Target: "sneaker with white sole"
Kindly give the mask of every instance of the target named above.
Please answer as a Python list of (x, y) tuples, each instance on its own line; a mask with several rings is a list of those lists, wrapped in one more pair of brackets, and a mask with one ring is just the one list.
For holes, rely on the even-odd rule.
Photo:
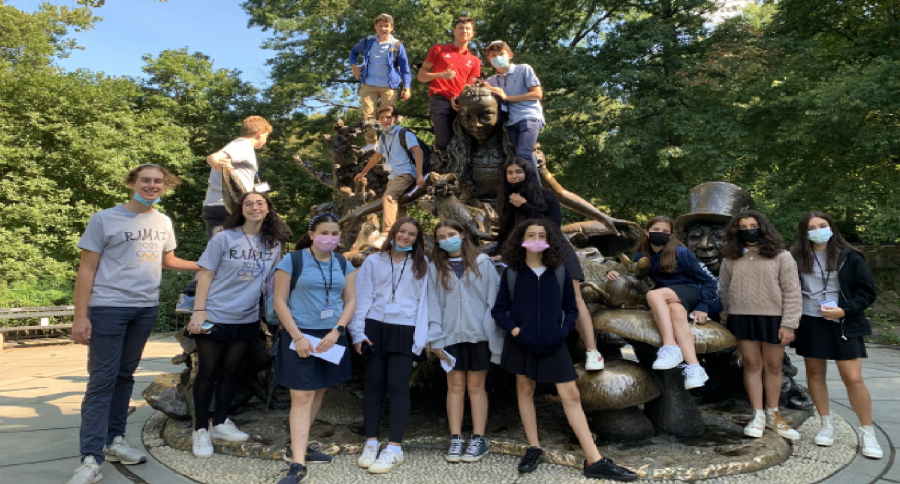
[(859, 446), (863, 455), (863, 456), (874, 459), (880, 459), (883, 457), (883, 453), (882, 449), (877, 441), (874, 429), (867, 429), (863, 427), (859, 427)]
[(391, 470), (404, 463), (405, 459), (402, 451), (398, 454), (396, 454), (386, 447), (385, 449), (381, 451), (378, 457), (372, 465), (368, 467), (368, 472), (375, 474), (382, 474), (390, 472)]
[(207, 458), (212, 456), (214, 451), (209, 432), (205, 429), (201, 429), (199, 430), (194, 430), (192, 436), (192, 451), (194, 456), (200, 458)]
[(462, 456), (463, 450), (463, 446), (465, 442), (458, 433), (451, 436), (449, 447), (444, 457), (447, 462), (456, 463), (460, 462)]
[(488, 445), (486, 439), (482, 436), (473, 436), (469, 443), (466, 451), (461, 460), (464, 462), (479, 462), (483, 457), (489, 453)]
[(585, 369), (588, 371), (598, 371), (604, 369), (604, 359), (599, 351), (593, 350), (586, 353), (587, 357), (585, 365)]
[(91, 484), (96, 483), (102, 479), (103, 477), (100, 471), (100, 467), (93, 456), (84, 456), (81, 464), (74, 472), (73, 477), (69, 480), (67, 484)]
[(834, 442), (834, 434), (833, 417), (829, 416), (820, 416), (821, 427), (814, 440), (816, 445), (828, 447), (833, 446)]
[(104, 448), (104, 452), (106, 459), (112, 462), (120, 462), (126, 465), (132, 465), (142, 463), (146, 461), (146, 456), (141, 452), (133, 448), (125, 441), (123, 436), (118, 436), (113, 439), (113, 443)]
[(753, 417), (743, 431), (744, 435), (754, 438), (758, 438), (762, 437), (766, 424), (766, 416), (764, 411), (754, 409), (754, 415)]
[(704, 368), (698, 364), (694, 364), (692, 365), (680, 365), (679, 368), (683, 368), (682, 374), (684, 375), (685, 379), (684, 385), (686, 390), (689, 390), (695, 388), (702, 387), (709, 378)]
[(798, 431), (792, 428), (784, 419), (780, 414), (779, 409), (766, 409), (766, 426), (775, 430), (778, 435), (788, 440), (795, 441), (799, 441), (801, 437)]
[(194, 306), (195, 300), (195, 296), (189, 296), (185, 294), (180, 294), (178, 302), (176, 305), (175, 312), (182, 314), (192, 314)]
[(658, 351), (657, 357), (652, 366), (653, 370), (665, 370), (674, 368), (684, 361), (681, 349), (676, 345), (666, 345), (661, 347)]
[(364, 468), (368, 468), (373, 465), (376, 460), (378, 453), (378, 449), (379, 447), (377, 441), (373, 444), (367, 444), (365, 445), (361, 454), (357, 461), (358, 466)]
[(249, 434), (239, 430), (231, 420), (226, 418), (225, 422), (218, 425), (212, 426), (209, 432), (211, 438), (221, 439), (234, 442), (246, 442), (249, 438)]

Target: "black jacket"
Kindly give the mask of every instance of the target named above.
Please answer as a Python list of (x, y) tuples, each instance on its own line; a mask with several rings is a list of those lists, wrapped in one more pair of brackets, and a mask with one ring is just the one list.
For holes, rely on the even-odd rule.
[(848, 338), (855, 337), (860, 337), (872, 334), (870, 323), (863, 312), (874, 303), (876, 296), (873, 276), (862, 255), (855, 250), (845, 249), (840, 253), (838, 263), (838, 279), (840, 290), (838, 305), (846, 313), (841, 322), (843, 335)]
[(545, 188), (541, 191), (545, 204), (544, 210), (538, 210), (536, 206), (529, 201), (523, 204), (519, 207), (509, 204), (508, 210), (515, 210), (515, 216), (510, 226), (499, 228), (498, 239), (502, 245), (506, 240), (517, 224), (525, 220), (535, 218), (547, 218), (554, 221), (559, 227), (562, 221), (561, 211), (561, 207), (553, 191)]

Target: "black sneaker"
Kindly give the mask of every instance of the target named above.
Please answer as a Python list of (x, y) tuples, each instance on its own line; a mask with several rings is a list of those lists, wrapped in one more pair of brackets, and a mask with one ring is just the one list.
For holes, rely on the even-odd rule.
[(537, 467), (543, 452), (542, 448), (536, 447), (532, 447), (527, 449), (519, 464), (518, 469), (520, 473), (526, 473), (533, 472)]
[(587, 461), (584, 461), (583, 475), (588, 478), (601, 479), (608, 479), (622, 481), (633, 481), (637, 479), (637, 475), (633, 472), (616, 464), (610, 458), (604, 457), (598, 461), (589, 465)]
[(292, 463), (288, 471), (287, 476), (280, 480), (277, 484), (297, 484), (301, 482), (307, 475), (307, 471), (306, 467), (301, 464), (296, 463)]
[(464, 462), (476, 462), (480, 460), (489, 453), (487, 442), (483, 436), (473, 436), (470, 441), (465, 454), (460, 458)]
[[(306, 456), (306, 465), (315, 464), (330, 463), (334, 457), (315, 450), (312, 446), (308, 446)], [(283, 457), (283, 460), (290, 463), (293, 463), (293, 456), (290, 444), (288, 442), (286, 451)]]

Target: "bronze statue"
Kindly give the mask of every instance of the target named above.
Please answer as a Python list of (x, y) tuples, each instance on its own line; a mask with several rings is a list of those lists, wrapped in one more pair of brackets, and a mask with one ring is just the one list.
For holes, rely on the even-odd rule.
[(720, 247), (723, 241), (725, 227), (734, 215), (742, 211), (754, 208), (754, 202), (750, 194), (734, 184), (723, 182), (711, 182), (695, 186), (690, 192), (691, 212), (677, 217), (675, 224), (675, 231), (677, 236), (713, 274), (717, 276), (721, 265)]

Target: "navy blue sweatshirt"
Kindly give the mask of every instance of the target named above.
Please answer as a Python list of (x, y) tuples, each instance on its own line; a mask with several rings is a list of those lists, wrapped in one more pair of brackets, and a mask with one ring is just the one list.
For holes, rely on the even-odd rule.
[[(505, 330), (514, 343), (526, 350), (535, 353), (550, 353), (565, 343), (565, 339), (574, 327), (578, 313), (578, 309), (574, 289), (569, 272), (565, 270), (563, 293), (560, 294), (558, 281), (553, 269), (547, 268), (539, 279), (531, 268), (525, 266), (516, 279), (514, 302), (511, 306), (508, 287), (507, 272), (503, 273), (492, 315), (497, 325)], [(515, 338), (510, 333), (517, 327), (521, 329)]]
[[(652, 251), (649, 257), (650, 261), (650, 276), (660, 287), (668, 287), (678, 285), (686, 285), (700, 289), (701, 295), (695, 310), (709, 314), (718, 304), (718, 294), (719, 284), (716, 278), (703, 263), (699, 261), (691, 251), (685, 247), (677, 246), (676, 258), (677, 262), (675, 271), (671, 273), (660, 271), (660, 253)], [(643, 255), (641, 251), (637, 251), (633, 260), (639, 260)]]

